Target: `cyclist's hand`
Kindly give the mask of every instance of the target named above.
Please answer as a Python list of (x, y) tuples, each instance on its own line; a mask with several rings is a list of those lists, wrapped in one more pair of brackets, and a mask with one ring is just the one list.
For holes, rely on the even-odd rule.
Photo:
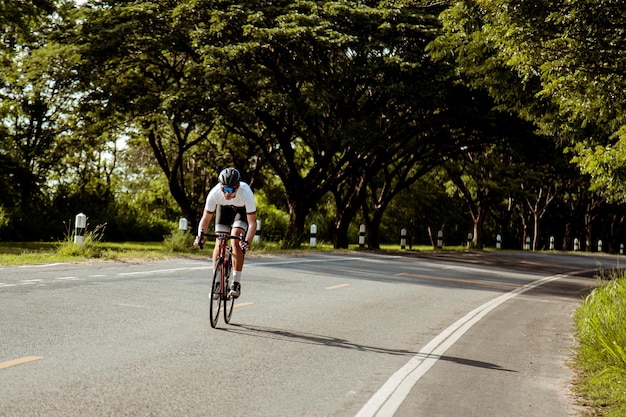
[(240, 247), (242, 250), (244, 252), (248, 250), (250, 246), (248, 241), (241, 239), (239, 242)]
[(204, 245), (205, 241), (204, 237), (205, 236), (201, 235), (196, 237), (194, 241), (193, 246), (202, 249)]

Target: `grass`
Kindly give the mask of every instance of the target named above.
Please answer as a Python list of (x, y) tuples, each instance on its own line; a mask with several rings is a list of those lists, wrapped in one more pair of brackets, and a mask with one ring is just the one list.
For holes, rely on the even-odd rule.
[(575, 315), (577, 332), (578, 346), (575, 356), (574, 365), (578, 372), (576, 389), (583, 399), (582, 403), (589, 408), (588, 416), (621, 417), (626, 416), (626, 277), (621, 275), (596, 288), (586, 299)]
[[(214, 242), (209, 239), (203, 251), (193, 247), (194, 235), (177, 230), (165, 237), (163, 242), (134, 242), (114, 243), (102, 242), (101, 238), (104, 230), (104, 224), (86, 232), (82, 243), (78, 244), (74, 243), (74, 237), (68, 234), (65, 240), (56, 242), (0, 242), (0, 266), (38, 264), (69, 262), (82, 262), (94, 260), (107, 260), (128, 261), (163, 259), (174, 256), (192, 256), (206, 257), (211, 253)], [(281, 242), (264, 241), (254, 244), (252, 255), (264, 255), (274, 253), (302, 253), (307, 250), (324, 251), (334, 251), (332, 243), (318, 240), (313, 250), (308, 241), (304, 242), (300, 248), (288, 250), (281, 249)], [(397, 251), (401, 250), (399, 243), (381, 245), (381, 251)], [(414, 246), (409, 250), (421, 252), (433, 250), (432, 246)], [(446, 250), (465, 250), (465, 247), (456, 248), (447, 246)], [(354, 250), (360, 249), (359, 245), (350, 245), (349, 249)]]
[[(87, 234), (82, 244), (76, 244), (70, 239), (57, 242), (0, 242), (0, 266), (55, 263), (66, 262), (83, 262), (96, 260), (129, 261), (164, 259), (175, 256), (200, 257), (205, 258), (211, 254), (214, 244), (212, 240), (207, 241), (205, 248), (201, 250), (193, 247), (193, 236), (176, 232), (166, 237), (163, 242), (126, 242), (122, 243), (100, 242), (94, 236)], [(261, 242), (254, 245), (252, 255), (264, 255), (274, 253), (298, 253), (305, 249), (310, 249), (308, 245), (303, 245), (300, 250), (282, 250), (279, 242)], [(333, 246), (328, 243), (318, 242), (316, 251), (333, 251)], [(358, 249), (358, 244), (353, 247)]]
[(0, 246), (0, 266), (15, 265), (40, 264), (63, 262), (80, 262), (94, 259), (109, 260), (149, 259), (167, 258), (167, 253), (163, 248), (163, 243), (159, 242), (139, 243), (89, 243), (85, 245), (76, 245), (72, 242), (50, 242), (10, 243), (2, 242)]

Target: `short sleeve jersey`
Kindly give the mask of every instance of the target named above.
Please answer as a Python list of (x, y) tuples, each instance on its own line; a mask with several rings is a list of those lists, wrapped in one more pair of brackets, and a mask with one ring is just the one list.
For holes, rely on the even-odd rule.
[(249, 185), (244, 182), (240, 182), (235, 196), (229, 200), (226, 199), (222, 191), (222, 185), (218, 184), (210, 190), (206, 200), (205, 209), (211, 213), (215, 212), (218, 205), (241, 207), (245, 207), (246, 213), (256, 213), (256, 208), (254, 195)]

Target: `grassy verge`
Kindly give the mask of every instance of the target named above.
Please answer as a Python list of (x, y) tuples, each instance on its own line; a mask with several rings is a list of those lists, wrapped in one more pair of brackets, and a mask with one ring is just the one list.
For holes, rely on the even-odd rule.
[[(75, 245), (73, 238), (57, 242), (0, 242), (0, 266), (14, 265), (40, 264), (64, 262), (82, 262), (90, 260), (105, 260), (130, 261), (162, 259), (174, 256), (206, 257), (211, 253), (214, 242), (210, 239), (202, 251), (192, 246), (194, 237), (187, 233), (177, 231), (166, 237), (163, 242), (134, 242), (114, 243), (100, 242), (97, 230), (85, 235), (83, 243)], [(311, 249), (308, 242), (304, 243), (299, 249), (291, 250), (282, 250), (279, 242), (263, 241), (253, 245), (252, 256), (279, 253), (295, 254)], [(314, 251), (333, 251), (333, 245), (328, 242), (318, 241)], [(381, 251), (400, 251), (400, 245), (381, 245)], [(411, 251), (433, 251), (431, 246), (414, 246)], [(358, 250), (360, 245), (351, 245), (349, 249)], [(458, 248), (445, 248), (450, 251)]]
[[(87, 236), (82, 244), (76, 244), (72, 241), (50, 242), (0, 242), (0, 266), (56, 263), (63, 262), (83, 262), (96, 260), (111, 261), (134, 261), (164, 259), (176, 256), (205, 258), (211, 255), (214, 243), (212, 240), (208, 241), (203, 250), (192, 247), (193, 236), (175, 234), (167, 237), (163, 242), (132, 242), (116, 243), (100, 242)], [(262, 242), (253, 246), (252, 256), (276, 253), (296, 253), (302, 251), (294, 250), (282, 250), (278, 242)], [(332, 244), (318, 243), (316, 250), (323, 251), (333, 251)], [(303, 245), (302, 249), (309, 249)]]
[(621, 276), (598, 287), (588, 296), (576, 313), (576, 319), (578, 346), (575, 356), (575, 364), (578, 374), (576, 389), (583, 399), (582, 403), (590, 408), (587, 416), (618, 417), (626, 416), (626, 277)]
[(0, 265), (6, 266), (11, 265), (20, 265), (54, 263), (61, 262), (80, 262), (95, 259), (106, 260), (151, 259), (165, 258), (168, 254), (163, 248), (163, 244), (159, 242), (143, 243), (89, 243), (83, 246), (67, 242), (25, 243), (8, 243), (2, 242), (0, 246)]

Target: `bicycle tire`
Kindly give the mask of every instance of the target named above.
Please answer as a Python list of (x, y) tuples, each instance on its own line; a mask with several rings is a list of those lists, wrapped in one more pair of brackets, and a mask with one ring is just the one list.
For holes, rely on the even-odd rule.
[(232, 259), (230, 254), (228, 257), (227, 264), (225, 280), (227, 289), (225, 293), (224, 302), (224, 321), (228, 324), (231, 320), (235, 302), (235, 298), (229, 295), (230, 276), (232, 271)]
[[(210, 319), (211, 327), (214, 328), (216, 327), (218, 322), (221, 304), (225, 293), (224, 288), (221, 288), (222, 277), (223, 263), (223, 259), (218, 259), (216, 263), (215, 271), (214, 271), (210, 295), (209, 294), (210, 304)], [(216, 283), (220, 283), (220, 288), (216, 297), (213, 293), (216, 286)]]

